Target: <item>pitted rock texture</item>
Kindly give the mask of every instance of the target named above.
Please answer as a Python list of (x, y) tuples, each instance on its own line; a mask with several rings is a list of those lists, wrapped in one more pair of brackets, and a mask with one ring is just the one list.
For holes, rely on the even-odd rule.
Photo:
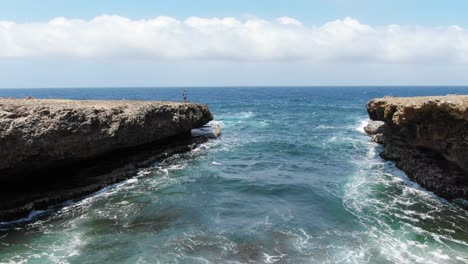
[(371, 119), (385, 122), (385, 126), (378, 128), (374, 127), (365, 132), (373, 135), (373, 140), (384, 145), (385, 149), (381, 154), (382, 158), (396, 162), (397, 167), (406, 172), (409, 178), (443, 197), (450, 198), (468, 198), (468, 96), (460, 95), (451, 95), (449, 96), (417, 97), (402, 98), (388, 97), (371, 100), (366, 107)]
[(50, 166), (79, 161), (117, 150), (141, 145), (186, 133), (190, 134), (191, 129), (203, 126), (213, 118), (207, 106), (193, 103), (182, 103), (143, 101), (106, 101), (90, 100), (86, 101), (72, 100), (38, 99), (0, 99), (0, 173), (0, 178), (44, 168)]
[(32, 210), (46, 210), (63, 202), (77, 199), (97, 191), (109, 185), (135, 176), (139, 169), (148, 167), (174, 154), (189, 151), (213, 136), (204, 134), (191, 136), (191, 128), (201, 128), (213, 118), (207, 107), (200, 104), (141, 101), (84, 101), (20, 99), (0, 99), (0, 222), (12, 220), (27, 216)]

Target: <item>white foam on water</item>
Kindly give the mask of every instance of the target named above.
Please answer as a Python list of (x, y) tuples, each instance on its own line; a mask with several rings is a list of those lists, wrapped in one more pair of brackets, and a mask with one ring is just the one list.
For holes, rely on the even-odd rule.
[[(293, 228), (285, 231), (295, 249), (304, 260), (310, 256), (310, 262), (333, 263), (384, 263), (388, 262), (405, 263), (468, 263), (468, 254), (456, 247), (468, 246), (466, 242), (453, 236), (460, 232), (467, 232), (457, 225), (461, 218), (466, 221), (468, 217), (452, 208), (448, 203), (408, 181), (405, 175), (377, 157), (377, 146), (364, 139), (334, 137), (337, 140), (344, 140), (368, 151), (355, 159), (356, 171), (346, 186), (343, 203), (347, 210), (356, 217), (363, 227), (363, 231), (349, 232), (330, 231), (324, 234), (311, 234), (301, 228)], [(163, 188), (182, 180), (184, 176), (174, 176), (175, 172), (186, 169), (193, 158), (197, 158), (205, 149), (199, 148), (198, 150), (172, 157), (152, 167), (139, 171), (137, 177), (104, 189), (58, 213), (57, 219), (62, 214), (76, 212), (73, 206), (86, 207), (101, 199), (107, 200), (117, 193), (121, 194), (136, 186), (151, 185), (137, 190), (145, 193), (149, 189)], [(80, 248), (86, 241), (82, 235), (68, 231), (92, 214), (110, 218), (108, 206), (120, 206), (124, 210), (132, 205), (129, 199), (111, 203), (102, 209), (82, 210), (83, 216), (75, 216), (64, 225), (71, 228), (64, 230), (67, 240), (45, 248), (45, 255), (32, 252), (16, 256), (13, 262), (26, 263), (31, 256), (31, 262), (45, 259), (49, 262), (68, 263), (66, 259), (80, 254)], [(178, 240), (168, 243), (173, 250), (170, 263), (217, 263), (216, 259), (208, 254), (201, 257), (190, 254), (208, 248), (221, 254), (235, 254), (239, 249), (236, 243), (221, 235), (214, 237), (201, 232), (194, 234), (186, 234)], [(259, 263), (283, 263), (296, 253), (274, 248), (267, 252), (260, 252)], [(448, 228), (441, 228), (442, 231), (433, 230), (423, 224), (426, 222), (437, 223), (441, 221), (451, 223)], [(43, 226), (43, 233), (54, 233), (49, 227), (49, 221), (36, 221), (36, 226)], [(219, 151), (225, 142), (208, 143), (203, 144)], [(272, 225), (268, 217), (259, 225), (268, 226)], [(453, 213), (458, 220), (444, 217), (445, 213)], [(291, 222), (292, 213), (284, 217), (284, 222)], [(423, 204), (425, 209), (416, 209), (412, 207)], [(113, 217), (120, 217), (115, 211)], [(228, 263), (241, 263), (234, 260)], [(419, 236), (425, 239), (413, 239)]]
[(245, 119), (249, 119), (255, 116), (255, 113), (251, 111), (241, 111), (243, 112), (232, 113), (228, 113), (220, 115), (217, 116), (217, 119), (221, 120), (226, 124), (230, 123), (235, 122), (241, 121)]
[[(343, 249), (347, 251), (362, 251), (357, 254), (375, 258), (382, 258), (386, 261), (401, 263), (457, 263), (461, 260), (468, 260), (468, 241), (461, 240), (457, 237), (468, 237), (467, 222), (461, 220), (467, 217), (468, 213), (427, 191), (414, 182), (409, 181), (405, 174), (394, 167), (393, 163), (382, 161), (377, 154), (377, 145), (364, 140), (359, 147), (368, 149), (365, 157), (360, 156), (353, 160), (357, 170), (346, 185), (343, 200), (343, 204), (348, 211), (355, 216), (365, 229), (359, 236), (366, 240), (369, 247)], [(452, 231), (447, 231), (442, 226), (449, 226)], [(343, 262), (354, 262), (349, 259)], [(373, 252), (379, 252), (376, 256)], [(359, 127), (363, 127), (363, 122)]]
[(2, 229), (2, 226), (6, 227), (9, 226), (22, 223), (29, 222), (37, 217), (42, 215), (47, 212), (49, 211), (47, 210), (33, 210), (35, 211), (31, 211), (27, 217), (16, 220), (3, 222), (0, 222), (0, 230), (9, 230), (7, 229)]
[(263, 255), (265, 259), (265, 263), (275, 263), (282, 260), (285, 257), (289, 255), (287, 254), (282, 253), (278, 251), (277, 250), (278, 255), (270, 255), (266, 253), (263, 253)]
[[(108, 198), (122, 191), (128, 190), (137, 186), (140, 178), (156, 173), (163, 173), (158, 176), (160, 177), (167, 178), (170, 174), (170, 172), (184, 169), (188, 166), (187, 162), (181, 159), (181, 155), (190, 155), (195, 154), (199, 155), (202, 150), (197, 148), (196, 149), (187, 154), (176, 154), (160, 162), (153, 167), (141, 169), (136, 173), (135, 177), (104, 187), (98, 191), (84, 197), (77, 201), (72, 200), (66, 201), (58, 205), (53, 206), (49, 209), (45, 210), (36, 210), (31, 212), (27, 217), (16, 220), (5, 222), (0, 222), (0, 230), (9, 230), (13, 226), (20, 224), (33, 222), (27, 225), (30, 227), (37, 227), (42, 225), (46, 220), (37, 220), (38, 218), (55, 210), (56, 207), (62, 207), (52, 214), (49, 218), (59, 218), (60, 215), (75, 211), (79, 208), (82, 210), (87, 207), (91, 206), (94, 202), (102, 198)], [(161, 187), (166, 186), (169, 184), (166, 179), (165, 184), (161, 184)], [(210, 141), (200, 145), (208, 145), (213, 141)], [(159, 179), (153, 182), (162, 183)], [(176, 181), (171, 181), (170, 183), (174, 183)]]
[(364, 119), (363, 121), (362, 119), (358, 125), (354, 127), (355, 130), (364, 134), (365, 134), (364, 127), (366, 127), (369, 123), (369, 119)]
[(242, 112), (238, 114), (239, 117), (245, 119), (251, 118), (255, 116), (255, 115), (252, 111), (248, 111), (246, 112)]
[[(188, 233), (184, 233), (179, 236), (172, 239), (165, 245), (165, 250), (173, 253), (177, 252), (177, 258), (182, 263), (194, 263), (193, 260), (198, 260), (203, 259), (207, 261), (207, 263), (221, 263), (221, 260), (220, 256), (234, 255), (239, 253), (238, 245), (234, 242), (221, 234), (215, 235), (209, 235), (199, 230)], [(223, 259), (222, 263), (244, 263), (234, 260), (229, 260)], [(200, 251), (204, 251), (203, 257), (198, 256)], [(205, 251), (206, 247), (210, 249), (210, 252)]]
[(269, 127), (271, 125), (271, 121), (267, 120), (263, 120), (259, 122), (260, 127)]
[(138, 178), (134, 178), (127, 180), (127, 182), (125, 183), (130, 184), (137, 183), (138, 182)]
[(292, 251), (290, 255), (292, 256), (297, 255), (301, 256), (302, 262), (307, 263), (369, 263), (369, 256), (364, 253), (369, 251), (368, 245), (364, 239), (361, 233), (355, 232), (342, 232), (332, 229), (320, 233), (316, 235), (312, 235), (301, 228), (293, 228), (283, 232), (289, 239), (292, 243), (296, 252)]
[(326, 130), (329, 129), (336, 129), (340, 127), (332, 126), (324, 125), (320, 125), (315, 128), (320, 129)]
[(48, 244), (37, 246), (34, 242), (26, 245), (29, 250), (24, 252), (24, 254), (18, 254), (9, 258), (4, 259), (2, 263), (55, 263), (66, 264), (70, 263), (68, 259), (72, 257), (76, 256), (80, 254), (80, 248), (86, 243), (80, 234), (76, 232), (69, 232), (65, 231), (61, 232), (62, 240), (65, 236), (66, 241), (62, 241), (60, 242), (54, 241)]
[[(60, 237), (60, 240), (44, 247), (42, 240), (35, 241), (30, 245), (31, 251), (27, 252), (23, 252), (11, 258), (7, 259), (7, 262), (18, 263), (27, 263), (31, 261), (44, 261), (50, 263), (68, 263), (68, 259), (81, 254), (80, 249), (85, 242), (82, 235), (84, 234), (80, 226), (83, 221), (96, 218), (103, 219), (113, 219), (118, 222), (125, 218), (135, 210), (139, 209), (133, 205), (131, 201), (118, 198), (122, 194), (136, 192), (135, 194), (147, 195), (154, 190), (166, 187), (172, 184), (177, 183), (178, 179), (171, 177), (171, 173), (177, 171), (185, 169), (189, 165), (189, 161), (184, 158), (192, 154), (186, 155), (180, 155), (166, 159), (152, 167), (140, 170), (135, 177), (106, 187), (76, 202), (70, 201), (65, 203), (63, 207), (45, 219), (41, 220), (37, 220), (24, 227), (25, 230), (32, 228), (41, 232), (42, 236), (55, 236)], [(32, 220), (43, 212), (36, 211), (22, 221)], [(127, 226), (125, 222), (121, 222), (122, 226)], [(40, 254), (33, 251), (40, 250)], [(0, 262), (5, 260), (0, 258)], [(123, 198), (128, 195), (123, 195)]]

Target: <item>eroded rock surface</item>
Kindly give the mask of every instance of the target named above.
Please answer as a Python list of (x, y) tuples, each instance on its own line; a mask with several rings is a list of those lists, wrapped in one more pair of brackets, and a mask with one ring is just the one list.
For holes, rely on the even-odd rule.
[(192, 129), (191, 133), (192, 137), (203, 137), (211, 139), (215, 139), (221, 136), (222, 131), (221, 130), (221, 126), (217, 123), (212, 122), (212, 123), (196, 129)]
[(0, 221), (23, 217), (33, 210), (42, 210), (67, 200), (82, 197), (106, 186), (133, 176), (138, 169), (152, 164), (173, 154), (188, 151), (209, 138), (202, 135), (191, 137), (191, 129), (202, 127), (214, 118), (206, 106), (198, 104), (143, 101), (87, 101), (20, 99), (0, 99)]
[(35, 170), (64, 162), (75, 162), (119, 149), (138, 146), (185, 133), (190, 133), (192, 128), (200, 127), (212, 120), (212, 116), (207, 106), (189, 103), (154, 102), (148, 101), (84, 101), (62, 100), (16, 99), (0, 99), (0, 177), (6, 177), (11, 173)]
[(446, 198), (468, 198), (468, 96), (457, 95), (449, 96), (421, 97), (400, 98), (388, 97), (371, 100), (366, 107), (371, 119), (385, 122), (385, 126), (371, 127), (365, 131), (373, 136), (373, 140), (384, 145), (385, 149), (381, 154), (382, 158), (396, 162), (397, 167), (405, 171), (410, 178), (430, 190)]

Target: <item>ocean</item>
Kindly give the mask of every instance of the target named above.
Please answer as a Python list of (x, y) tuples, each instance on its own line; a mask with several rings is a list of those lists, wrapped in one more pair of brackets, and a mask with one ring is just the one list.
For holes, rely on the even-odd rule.
[[(221, 138), (204, 143), (191, 152), (174, 156), (141, 170), (131, 179), (108, 187), (94, 194), (69, 203), (56, 211), (34, 212), (29, 218), (13, 223), (0, 223), (0, 263), (446, 263), (468, 263), (468, 212), (460, 206), (467, 201), (448, 202), (423, 189), (411, 181), (391, 163), (378, 158), (382, 147), (370, 141), (362, 130), (368, 120), (365, 105), (370, 99), (387, 95), (400, 96), (468, 94), (468, 87), (222, 87), (203, 88), (185, 88), (189, 101), (207, 104), (224, 131)], [(183, 88), (101, 88), (97, 89), (0, 89), (0, 97), (67, 98), (71, 99), (182, 100)]]

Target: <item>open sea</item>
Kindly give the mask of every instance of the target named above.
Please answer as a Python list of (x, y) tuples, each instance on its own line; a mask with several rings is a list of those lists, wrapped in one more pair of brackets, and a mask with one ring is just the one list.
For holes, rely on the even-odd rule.
[[(365, 104), (372, 98), (388, 95), (400, 96), (468, 94), (468, 87), (264, 87), (260, 88), (186, 88), (190, 101), (208, 104), (223, 132), (222, 138), (201, 145), (192, 152), (174, 156), (142, 170), (127, 181), (111, 186), (78, 201), (71, 201), (59, 211), (35, 212), (28, 218), (15, 223), (0, 223), (0, 263), (311, 263), (468, 263), (468, 212), (459, 205), (467, 201), (448, 202), (414, 184), (390, 162), (383, 161), (377, 154), (383, 149), (364, 134), (363, 127), (368, 120)], [(0, 89), (0, 97), (19, 97), (89, 99), (161, 100), (181, 101), (183, 88), (110, 88), (106, 89)]]

